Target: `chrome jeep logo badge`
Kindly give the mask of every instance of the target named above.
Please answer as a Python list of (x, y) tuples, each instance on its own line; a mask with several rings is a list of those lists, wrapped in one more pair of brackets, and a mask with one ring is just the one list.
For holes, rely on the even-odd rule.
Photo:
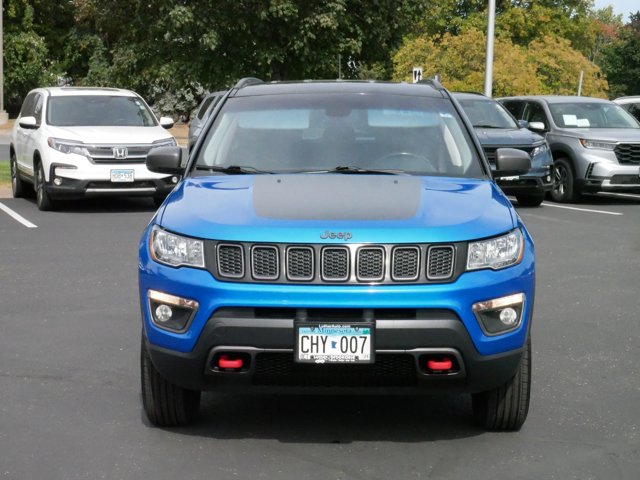
[(320, 236), (321, 239), (337, 239), (348, 240), (352, 238), (352, 234), (349, 232), (333, 232), (328, 230), (324, 230), (326, 231), (322, 234)]
[(126, 147), (115, 147), (111, 150), (113, 150), (113, 154), (115, 159), (123, 159), (127, 158), (128, 150)]

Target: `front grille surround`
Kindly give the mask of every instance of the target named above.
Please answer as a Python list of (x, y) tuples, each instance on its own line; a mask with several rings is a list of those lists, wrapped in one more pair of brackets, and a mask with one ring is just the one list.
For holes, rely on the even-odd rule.
[(433, 280), (440, 280), (450, 278), (453, 273), (453, 258), (455, 255), (455, 250), (453, 246), (430, 246), (428, 250), (428, 259), (426, 273), (428, 279)]
[(218, 274), (222, 277), (230, 279), (241, 279), (245, 277), (245, 261), (243, 248), (241, 245), (225, 243), (221, 243), (216, 246), (216, 265)]
[[(121, 164), (144, 163), (150, 150), (156, 146), (152, 144), (98, 144), (94, 145), (88, 145), (85, 147), (92, 162), (98, 164)], [(124, 158), (115, 158), (114, 149), (122, 149), (126, 149), (126, 154)]]
[[(332, 285), (387, 285), (410, 284), (448, 283), (455, 281), (465, 268), (467, 252), (467, 242), (439, 244), (289, 244), (215, 241), (205, 240), (205, 260), (207, 268), (216, 279), (227, 282)], [(271, 259), (268, 263), (262, 263), (257, 269), (255, 264), (256, 251)]]
[(619, 164), (624, 165), (640, 165), (640, 143), (618, 143), (615, 148), (614, 151)]
[(259, 280), (276, 280), (279, 276), (280, 267), (279, 256), (279, 252), (277, 247), (272, 245), (254, 245), (251, 249), (251, 268), (253, 278)]

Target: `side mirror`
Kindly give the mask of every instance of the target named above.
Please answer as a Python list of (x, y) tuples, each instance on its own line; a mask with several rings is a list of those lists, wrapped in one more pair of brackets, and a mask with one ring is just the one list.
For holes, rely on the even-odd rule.
[(529, 122), (525, 120), (518, 120), (517, 123), (520, 128), (529, 128)]
[(182, 148), (177, 146), (169, 146), (165, 147), (157, 147), (150, 150), (146, 160), (146, 165), (150, 172), (168, 174), (181, 174), (183, 171), (182, 164)]
[(500, 148), (496, 150), (496, 170), (494, 173), (494, 177), (498, 178), (502, 177), (515, 176), (527, 173), (531, 168), (531, 160), (529, 154), (522, 150), (510, 148)]
[(527, 127), (525, 127), (531, 129), (529, 130), (540, 131), (544, 131), (546, 130), (545, 126), (543, 122), (529, 122)]
[(172, 118), (168, 117), (161, 117), (159, 123), (160, 121), (160, 126), (161, 126), (166, 129), (169, 129), (173, 127), (174, 125), (174, 121)]
[(39, 125), (38, 125), (35, 117), (31, 116), (28, 116), (20, 118), (19, 123), (20, 127), (27, 129), (35, 129), (39, 128)]

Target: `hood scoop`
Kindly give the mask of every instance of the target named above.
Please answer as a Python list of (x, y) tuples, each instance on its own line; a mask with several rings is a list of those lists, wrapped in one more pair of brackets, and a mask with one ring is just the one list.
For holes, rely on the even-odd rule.
[(253, 194), (254, 209), (258, 216), (273, 219), (304, 220), (400, 220), (414, 217), (417, 213), (420, 203), (421, 185), (417, 177), (384, 175), (345, 175), (317, 174), (299, 175), (263, 175), (254, 177)]

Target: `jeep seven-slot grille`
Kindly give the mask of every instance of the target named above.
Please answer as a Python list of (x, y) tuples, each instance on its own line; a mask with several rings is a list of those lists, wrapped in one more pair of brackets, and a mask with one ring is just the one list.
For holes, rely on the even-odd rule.
[(640, 142), (635, 144), (619, 144), (615, 147), (614, 151), (616, 155), (617, 159), (620, 164), (640, 164)]
[(427, 244), (405, 245), (381, 244), (347, 244), (337, 245), (315, 244), (302, 245), (296, 244), (263, 244), (207, 241), (205, 247), (206, 263), (211, 273), (218, 279), (224, 281), (247, 282), (334, 284), (339, 283), (360, 284), (437, 283), (454, 281), (464, 268), (464, 262), (456, 262), (456, 258), (466, 258), (466, 247), (464, 243), (431, 245)]

